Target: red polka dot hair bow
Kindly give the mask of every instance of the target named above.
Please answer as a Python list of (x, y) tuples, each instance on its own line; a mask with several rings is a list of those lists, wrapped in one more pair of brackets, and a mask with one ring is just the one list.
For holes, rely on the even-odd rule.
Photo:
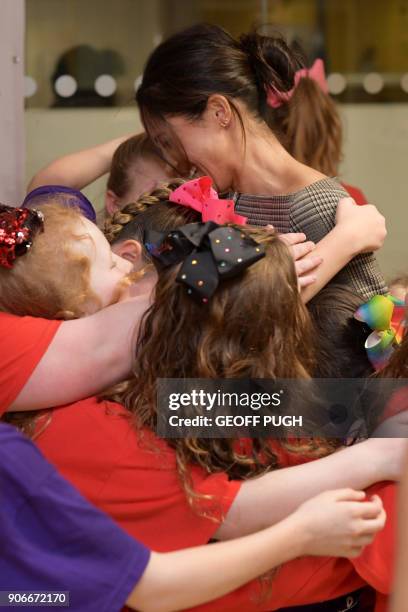
[(144, 245), (148, 252), (166, 268), (182, 262), (176, 281), (187, 286), (187, 293), (202, 303), (206, 303), (212, 297), (221, 281), (240, 275), (249, 267), (265, 256), (264, 247), (242, 232), (235, 228), (226, 226), (219, 226), (213, 222), (187, 224), (169, 232), (164, 233), (146, 229), (144, 237)]
[(169, 198), (171, 202), (190, 208), (202, 214), (202, 222), (213, 221), (219, 224), (233, 223), (239, 225), (246, 225), (247, 218), (235, 213), (234, 208), (234, 202), (231, 200), (220, 199), (217, 193), (212, 186), (213, 184), (212, 179), (208, 176), (203, 176), (185, 183), (172, 192)]
[(29, 250), (32, 245), (33, 238), (38, 231), (43, 231), (43, 222), (44, 218), (41, 212), (34, 209), (28, 209), (16, 208), (4, 205), (0, 205), (0, 266), (8, 269), (12, 268), (17, 257), (24, 255)]

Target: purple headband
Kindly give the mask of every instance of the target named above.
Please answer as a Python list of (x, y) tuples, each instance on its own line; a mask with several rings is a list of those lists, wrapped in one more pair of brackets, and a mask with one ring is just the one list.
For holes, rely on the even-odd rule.
[(66, 196), (61, 198), (54, 198), (61, 204), (68, 207), (77, 207), (85, 217), (96, 224), (96, 213), (94, 207), (85, 195), (80, 191), (69, 187), (58, 185), (45, 185), (37, 188), (28, 193), (22, 204), (22, 208), (38, 207), (41, 204), (36, 200), (41, 197)]

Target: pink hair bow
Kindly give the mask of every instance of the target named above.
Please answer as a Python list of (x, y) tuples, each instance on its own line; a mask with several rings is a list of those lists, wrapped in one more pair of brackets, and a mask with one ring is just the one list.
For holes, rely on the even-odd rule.
[(219, 224), (234, 223), (240, 225), (245, 225), (247, 221), (246, 217), (236, 214), (234, 210), (234, 202), (230, 200), (219, 199), (217, 192), (212, 187), (212, 179), (208, 176), (204, 176), (189, 181), (185, 183), (172, 192), (169, 198), (171, 202), (190, 208), (202, 214), (202, 222), (213, 221)]
[(318, 58), (315, 61), (310, 69), (304, 68), (297, 71), (294, 78), (294, 85), (291, 90), (282, 92), (277, 90), (274, 86), (270, 86), (267, 91), (267, 104), (273, 108), (278, 108), (290, 100), (299, 82), (303, 78), (310, 78), (316, 82), (324, 93), (328, 94), (328, 87), (325, 75), (325, 70), (323, 60)]

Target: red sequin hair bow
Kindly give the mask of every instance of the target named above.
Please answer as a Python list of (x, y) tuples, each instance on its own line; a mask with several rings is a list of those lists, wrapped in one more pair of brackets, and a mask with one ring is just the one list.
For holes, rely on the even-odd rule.
[(185, 183), (172, 192), (169, 198), (171, 202), (190, 208), (202, 214), (202, 222), (212, 221), (222, 225), (223, 224), (233, 223), (239, 225), (245, 225), (247, 222), (247, 218), (235, 213), (234, 208), (234, 202), (231, 200), (220, 199), (217, 193), (212, 186), (213, 184), (212, 179), (208, 176), (204, 176), (189, 181)]
[(17, 257), (24, 255), (30, 249), (35, 235), (39, 232), (43, 231), (44, 218), (42, 213), (34, 209), (29, 209), (17, 208), (0, 204), (0, 265), (8, 270), (12, 268)]

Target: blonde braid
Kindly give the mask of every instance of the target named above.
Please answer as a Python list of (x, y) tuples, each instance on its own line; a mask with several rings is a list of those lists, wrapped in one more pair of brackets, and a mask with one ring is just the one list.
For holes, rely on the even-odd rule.
[(109, 243), (113, 243), (125, 226), (148, 208), (161, 202), (168, 201), (170, 194), (178, 187), (185, 182), (184, 179), (172, 179), (171, 182), (160, 184), (152, 191), (141, 195), (137, 201), (129, 203), (109, 217), (105, 218), (104, 233)]

